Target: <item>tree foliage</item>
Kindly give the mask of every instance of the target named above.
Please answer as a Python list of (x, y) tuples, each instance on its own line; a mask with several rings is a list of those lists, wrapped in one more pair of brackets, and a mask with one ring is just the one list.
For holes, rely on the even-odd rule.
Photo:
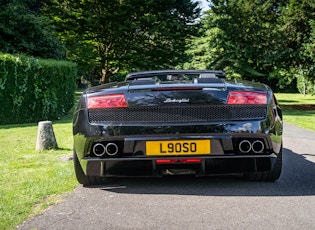
[(102, 75), (102, 82), (109, 82), (109, 77), (121, 71), (129, 71), (145, 69), (174, 68), (177, 65), (185, 60), (185, 54), (187, 38), (195, 34), (197, 26), (196, 20), (199, 16), (200, 10), (198, 7), (198, 3), (194, 3), (190, 0), (158, 0), (154, 1), (132, 0), (109, 0), (105, 1), (99, 0), (70, 0), (62, 1), (56, 0), (53, 2), (53, 13), (50, 6), (42, 11), (54, 19), (61, 35), (68, 45), (69, 52), (69, 56), (86, 67), (98, 65)]
[(311, 1), (293, 0), (213, 0), (211, 8), (206, 14), (202, 20), (202, 36), (193, 39), (189, 53), (193, 61), (185, 65), (187, 67), (201, 67), (219, 69), (223, 69), (234, 77), (241, 77), (247, 79), (256, 80), (267, 83), (273, 86), (284, 87), (296, 81), (297, 75), (302, 75), (308, 79), (314, 79), (314, 18), (314, 5)]
[(65, 57), (65, 49), (59, 39), (54, 32), (54, 28), (48, 18), (39, 15), (40, 1), (32, 0), (0, 0), (1, 7), (0, 16), (0, 51), (6, 53), (22, 53), (38, 57), (60, 59)]
[(182, 67), (204, 69), (223, 69), (232, 77), (261, 81), (279, 89), (296, 89), (304, 93), (315, 93), (315, 2), (311, 0), (210, 0), (210, 9), (200, 18), (200, 10), (197, 1), (189, 0), (45, 0), (0, 0), (2, 8), (0, 15), (0, 51), (7, 53), (23, 53), (38, 57), (61, 58), (65, 57), (65, 46), (67, 59), (76, 61), (80, 72), (100, 77), (102, 84), (114, 79), (119, 80), (119, 76), (131, 71)]

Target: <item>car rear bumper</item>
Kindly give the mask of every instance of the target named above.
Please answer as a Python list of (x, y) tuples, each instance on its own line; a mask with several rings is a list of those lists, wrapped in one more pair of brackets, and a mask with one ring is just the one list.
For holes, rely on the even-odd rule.
[[(267, 171), (271, 170), (281, 150), (282, 140), (282, 129), (269, 129), (268, 121), (262, 120), (263, 121), (239, 122), (233, 122), (221, 124), (198, 124), (176, 125), (166, 126), (165, 124), (160, 126), (129, 126), (89, 125), (84, 132), (74, 131), (74, 145), (77, 156), (84, 172), (88, 176), (100, 176), (109, 177), (114, 176), (129, 177), (160, 176), (168, 172), (192, 172), (196, 175), (228, 174)], [(164, 142), (174, 141), (172, 142), (188, 141), (210, 140), (210, 150), (209, 154), (191, 155), (172, 154), (149, 156), (147, 149), (147, 142), (154, 141)], [(254, 141), (260, 141), (264, 147), (262, 151), (240, 151), (240, 143), (244, 140), (254, 146)], [(117, 145), (117, 151), (106, 153), (107, 146), (113, 146)], [(195, 162), (179, 161), (182, 159), (200, 159), (200, 162)], [(161, 163), (157, 160), (166, 160), (171, 159), (174, 161)], [(103, 148), (103, 149), (95, 151), (95, 146)]]
[(86, 175), (91, 176), (114, 177), (158, 177), (169, 173), (172, 174), (193, 174), (197, 176), (220, 174), (233, 174), (271, 170), (276, 160), (277, 156), (275, 153), (268, 156), (264, 155), (258, 156), (213, 156), (175, 157), (170, 158), (160, 157), (148, 158), (141, 157), (109, 159), (97, 159), (85, 158), (81, 160), (81, 165), (86, 165)]

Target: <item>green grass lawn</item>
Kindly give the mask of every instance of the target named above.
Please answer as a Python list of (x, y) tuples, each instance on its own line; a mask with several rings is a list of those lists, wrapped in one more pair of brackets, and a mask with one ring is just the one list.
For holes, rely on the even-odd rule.
[(276, 97), (283, 111), (284, 118), (284, 122), (285, 121), (289, 123), (306, 129), (315, 131), (315, 96), (307, 95), (305, 96), (301, 94), (294, 94), (284, 93), (282, 94), (276, 94)]
[[(0, 230), (14, 229), (29, 217), (36, 215), (42, 212), (46, 207), (62, 200), (62, 194), (71, 193), (78, 184), (75, 178), (72, 160), (65, 161), (64, 158), (72, 155), (72, 129), (71, 118), (67, 117), (60, 121), (53, 122), (53, 126), (59, 149), (40, 152), (36, 152), (37, 124), (12, 125), (0, 126), (0, 166), (1, 170), (0, 185)], [(277, 94), (277, 99), (283, 108), (284, 120), (288, 122), (308, 129), (315, 130), (315, 111), (312, 106), (315, 105), (315, 97), (296, 94)], [(296, 108), (296, 104), (304, 105)]]
[(72, 191), (78, 184), (75, 178), (73, 168), (73, 164), (71, 160), (65, 161), (64, 158), (72, 155), (72, 137), (71, 120), (65, 120), (61, 123), (55, 122), (53, 126), (57, 142), (60, 149), (38, 152), (35, 151), (37, 134), (37, 124), (4, 126), (0, 126), (0, 166), (1, 170), (0, 189), (0, 229), (14, 229), (27, 218), (40, 212), (49, 205), (53, 204), (61, 199), (60, 195)]

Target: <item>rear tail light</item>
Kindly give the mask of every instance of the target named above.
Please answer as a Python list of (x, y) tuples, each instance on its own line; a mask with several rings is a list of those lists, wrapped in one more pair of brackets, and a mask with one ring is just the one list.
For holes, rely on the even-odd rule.
[(87, 100), (87, 108), (90, 109), (109, 108), (121, 108), (128, 107), (128, 104), (124, 95), (125, 94), (114, 94), (110, 95), (105, 95), (88, 97)]
[(228, 104), (267, 104), (267, 93), (265, 92), (256, 92), (238, 91), (233, 91), (229, 93), (228, 100)]

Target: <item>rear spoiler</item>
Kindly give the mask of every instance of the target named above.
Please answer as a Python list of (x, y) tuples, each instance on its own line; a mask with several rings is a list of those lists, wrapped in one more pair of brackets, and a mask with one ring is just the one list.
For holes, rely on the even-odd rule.
[(172, 75), (199, 75), (198, 79), (199, 78), (226, 78), (226, 73), (220, 70), (155, 70), (153, 71), (146, 71), (130, 73), (126, 76), (126, 80), (133, 80), (147, 78), (159, 76)]

